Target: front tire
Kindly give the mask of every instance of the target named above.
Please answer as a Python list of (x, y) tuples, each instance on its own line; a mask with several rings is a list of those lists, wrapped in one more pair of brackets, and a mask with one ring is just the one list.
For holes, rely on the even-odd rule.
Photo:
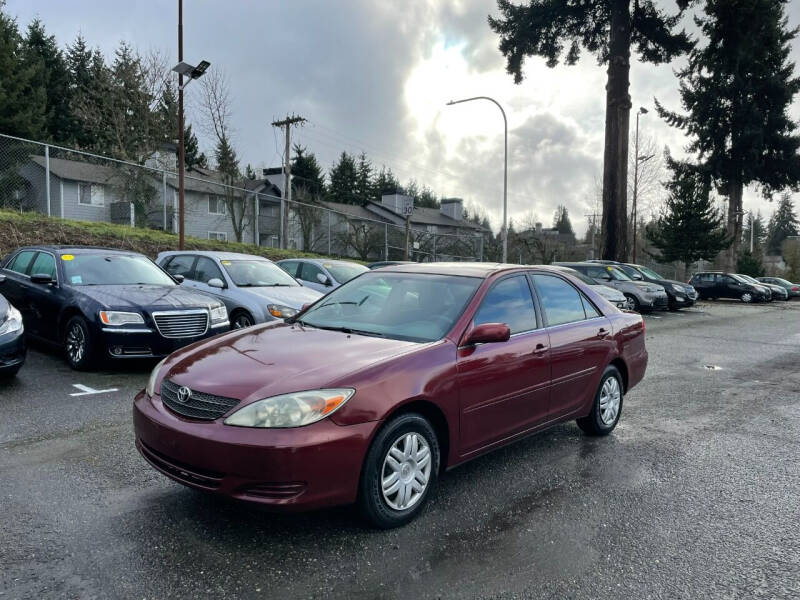
[(640, 303), (636, 297), (630, 294), (625, 294), (626, 300), (627, 298), (629, 310), (637, 312), (641, 312), (641, 307)]
[(422, 510), (436, 482), (440, 464), (440, 451), (437, 437), (429, 421), (417, 413), (409, 413), (400, 416), (386, 424), (376, 436), (372, 443), (365, 459), (359, 490), (359, 508), (363, 517), (374, 526), (385, 529), (402, 526), (414, 519)]
[(577, 419), (577, 424), (587, 435), (600, 436), (608, 435), (616, 426), (621, 416), (623, 400), (623, 391), (622, 378), (619, 371), (616, 367), (609, 365), (601, 378), (591, 411), (588, 416)]
[(232, 329), (241, 329), (246, 328), (252, 326), (255, 322), (252, 316), (246, 311), (242, 310), (235, 311), (231, 316)]
[(752, 303), (753, 301), (753, 295), (749, 292), (745, 292), (741, 295), (740, 300), (744, 303)]
[(91, 335), (88, 324), (82, 316), (73, 316), (67, 323), (64, 334), (64, 346), (67, 362), (72, 369), (81, 371), (90, 369), (94, 363), (93, 341)]

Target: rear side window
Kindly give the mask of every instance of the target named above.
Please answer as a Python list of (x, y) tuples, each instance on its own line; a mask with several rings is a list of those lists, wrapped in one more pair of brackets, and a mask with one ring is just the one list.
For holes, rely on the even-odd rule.
[(171, 258), (167, 263), (165, 267), (165, 270), (172, 275), (180, 275), (188, 279), (191, 279), (192, 266), (196, 257), (192, 255), (179, 255)]
[(317, 274), (323, 274), (322, 269), (316, 265), (312, 263), (301, 263), (301, 272), (300, 279), (311, 282), (320, 283), (320, 282), (317, 278)]
[(35, 252), (33, 251), (22, 251), (16, 256), (6, 268), (17, 273), (25, 274), (34, 256)]
[(474, 318), (475, 325), (486, 323), (504, 323), (508, 325), (512, 334), (536, 329), (536, 321), (534, 305), (529, 285), (525, 276), (521, 275), (507, 278), (494, 285), (484, 298)]
[(54, 256), (45, 252), (40, 252), (36, 257), (33, 263), (33, 265), (30, 271), (31, 274), (44, 274), (49, 275), (51, 279), (56, 280), (56, 269)]
[(535, 274), (533, 278), (548, 325), (553, 326), (582, 320), (586, 318), (582, 296), (574, 287), (565, 281), (555, 276)]

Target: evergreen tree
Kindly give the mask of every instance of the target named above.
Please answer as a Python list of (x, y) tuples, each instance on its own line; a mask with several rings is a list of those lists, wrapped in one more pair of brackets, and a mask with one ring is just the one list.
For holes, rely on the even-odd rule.
[(779, 202), (778, 206), (770, 219), (768, 227), (767, 249), (769, 254), (776, 255), (780, 255), (783, 242), (787, 237), (791, 236), (800, 235), (800, 222), (794, 211), (794, 206), (790, 196), (788, 194), (784, 194)]
[(728, 266), (732, 268), (741, 240), (743, 187), (756, 182), (766, 194), (797, 185), (800, 180), (800, 137), (796, 133), (796, 124), (789, 118), (789, 109), (800, 88), (800, 79), (793, 76), (794, 66), (789, 59), (791, 43), (799, 30), (788, 28), (783, 9), (788, 0), (706, 0), (703, 17), (695, 19), (707, 41), (706, 46), (691, 51), (687, 66), (679, 71), (681, 102), (686, 114), (672, 112), (657, 104), (658, 113), (671, 125), (683, 130), (691, 140), (688, 148), (708, 170), (719, 190), (728, 197), (727, 229), (733, 243), (727, 256)]
[(607, 64), (606, 106), (603, 191), (603, 229), (605, 233), (602, 255), (604, 259), (626, 260), (627, 254), (627, 170), (630, 108), (629, 83), (631, 47), (635, 49), (642, 61), (657, 64), (670, 61), (691, 48), (690, 39), (684, 31), (676, 32), (678, 21), (691, 0), (677, 0), (678, 14), (669, 17), (653, 0), (531, 0), (519, 6), (508, 0), (497, 0), (501, 18), (489, 18), (489, 25), (500, 37), (500, 49), (507, 60), (507, 70), (518, 84), (522, 81), (523, 60), (530, 55), (546, 58), (548, 67), (555, 67), (562, 58), (567, 65), (574, 65), (578, 60), (582, 47), (595, 55), (601, 64)]
[(562, 234), (569, 234), (574, 236), (573, 228), (569, 216), (567, 207), (563, 205), (559, 205), (555, 212), (553, 222), (553, 228)]
[(46, 91), (42, 86), (41, 62), (26, 60), (23, 42), (18, 30), (16, 22), (5, 13), (3, 0), (0, 0), (0, 132), (16, 136), (39, 139), (47, 123), (47, 100)]
[(343, 151), (338, 160), (333, 166), (329, 174), (330, 183), (328, 187), (328, 196), (331, 201), (340, 203), (355, 204), (361, 204), (360, 199), (357, 194), (357, 179), (358, 179), (356, 162), (354, 157)]
[(388, 194), (401, 193), (402, 189), (399, 182), (390, 169), (382, 166), (375, 179), (374, 186), (375, 194), (374, 198), (377, 203), (380, 203), (383, 195)]
[(439, 208), (440, 204), (436, 197), (435, 193), (428, 186), (423, 186), (415, 200), (415, 206), (430, 208)]
[[(199, 143), (197, 138), (192, 129), (192, 124), (187, 124), (184, 134), (184, 150), (185, 166), (187, 170), (199, 168), (204, 169), (208, 169), (208, 159), (206, 155), (199, 150)], [(175, 121), (177, 124), (177, 116)]]
[(35, 86), (44, 90), (46, 99), (45, 121), (43, 131), (45, 139), (58, 143), (68, 142), (73, 125), (70, 104), (69, 72), (63, 53), (58, 47), (55, 37), (46, 33), (44, 25), (36, 18), (28, 27), (27, 34), (23, 44), (25, 60), (36, 71)]
[(764, 276), (765, 272), (764, 266), (762, 260), (758, 255), (750, 253), (749, 248), (740, 254), (737, 261), (737, 273), (748, 275), (752, 277), (759, 277)]
[(711, 199), (711, 176), (694, 165), (674, 161), (667, 155), (667, 164), (671, 174), (671, 179), (666, 185), (668, 195), (662, 213), (652, 226), (648, 227), (646, 235), (659, 253), (652, 255), (660, 262), (665, 263), (679, 261), (686, 265), (687, 271), (691, 264), (698, 260), (713, 260), (719, 252), (730, 245), (730, 240), (722, 229), (723, 222)]
[(742, 233), (742, 245), (749, 250), (751, 235), (751, 228), (753, 233), (753, 254), (757, 256), (763, 256), (767, 237), (767, 231), (765, 223), (760, 211), (754, 216), (749, 212)]
[(356, 194), (360, 204), (365, 204), (374, 197), (373, 184), (373, 168), (365, 153), (362, 151), (358, 158), (356, 169)]
[(323, 173), (314, 154), (307, 151), (305, 147), (294, 145), (294, 151), (295, 155), (292, 160), (291, 170), (293, 190), (303, 190), (306, 196), (310, 196), (318, 200), (324, 194), (325, 190)]

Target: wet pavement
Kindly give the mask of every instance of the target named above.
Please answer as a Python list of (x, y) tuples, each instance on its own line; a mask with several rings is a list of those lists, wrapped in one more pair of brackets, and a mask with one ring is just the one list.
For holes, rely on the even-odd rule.
[(679, 313), (660, 313), (646, 318), (650, 366), (645, 380), (626, 397), (620, 427), (606, 439), (587, 438), (570, 422), (447, 472), (422, 517), (403, 529), (379, 532), (365, 528), (349, 508), (286, 516), (188, 490), (150, 469), (134, 450), (130, 416), (131, 398), (145, 384), (150, 365), (131, 365), (121, 373), (74, 374), (54, 353), (36, 349), (16, 380), (0, 386), (0, 598), (164, 598), (168, 597), (269, 598), (744, 598), (798, 598), (800, 589), (800, 302), (751, 305), (717, 302)]

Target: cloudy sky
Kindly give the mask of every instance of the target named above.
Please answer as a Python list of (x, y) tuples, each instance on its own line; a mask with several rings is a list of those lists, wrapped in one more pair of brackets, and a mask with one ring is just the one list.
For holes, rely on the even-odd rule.
[[(294, 131), (294, 139), (314, 152), (324, 167), (329, 167), (341, 151), (366, 152), (377, 166), (387, 164), (403, 182), (413, 178), (441, 195), (462, 197), (469, 204), (482, 206), (497, 229), (502, 219), (502, 117), (492, 103), (478, 102), (446, 107), (447, 100), (490, 94), (505, 106), (509, 122), (509, 215), (518, 225), (535, 218), (549, 224), (557, 204), (566, 204), (578, 233), (586, 230), (585, 214), (593, 212), (602, 168), (605, 69), (586, 53), (577, 66), (548, 69), (540, 58), (527, 60), (524, 83), (516, 86), (504, 70), (505, 61), (497, 49), (497, 38), (488, 28), (486, 15), (496, 13), (495, 0), (272, 0), (184, 0), (184, 59), (193, 64), (204, 58), (225, 71), (232, 93), (236, 145), (243, 160), (257, 166), (278, 166), (282, 159), (282, 137), (269, 123), (292, 112), (308, 118), (308, 124)], [(17, 16), (21, 28), (38, 15), (63, 46), (79, 33), (109, 56), (124, 39), (142, 51), (157, 49), (177, 63), (177, 0), (129, 0), (124, 3), (102, 0), (7, 0), (6, 12)], [(652, 108), (654, 96), (671, 108), (679, 107), (674, 69), (678, 64), (657, 67), (633, 63), (630, 88), (634, 105)], [(641, 134), (680, 155), (686, 140), (651, 112), (641, 120)], [(745, 208), (759, 208), (768, 216), (773, 208), (751, 189), (745, 194)], [(790, 7), (790, 25), (800, 25), (800, 6)], [(675, 9), (673, 0), (663, 0), (669, 10)], [(792, 112), (800, 119), (800, 103)], [(190, 102), (197, 90), (187, 89)]]

